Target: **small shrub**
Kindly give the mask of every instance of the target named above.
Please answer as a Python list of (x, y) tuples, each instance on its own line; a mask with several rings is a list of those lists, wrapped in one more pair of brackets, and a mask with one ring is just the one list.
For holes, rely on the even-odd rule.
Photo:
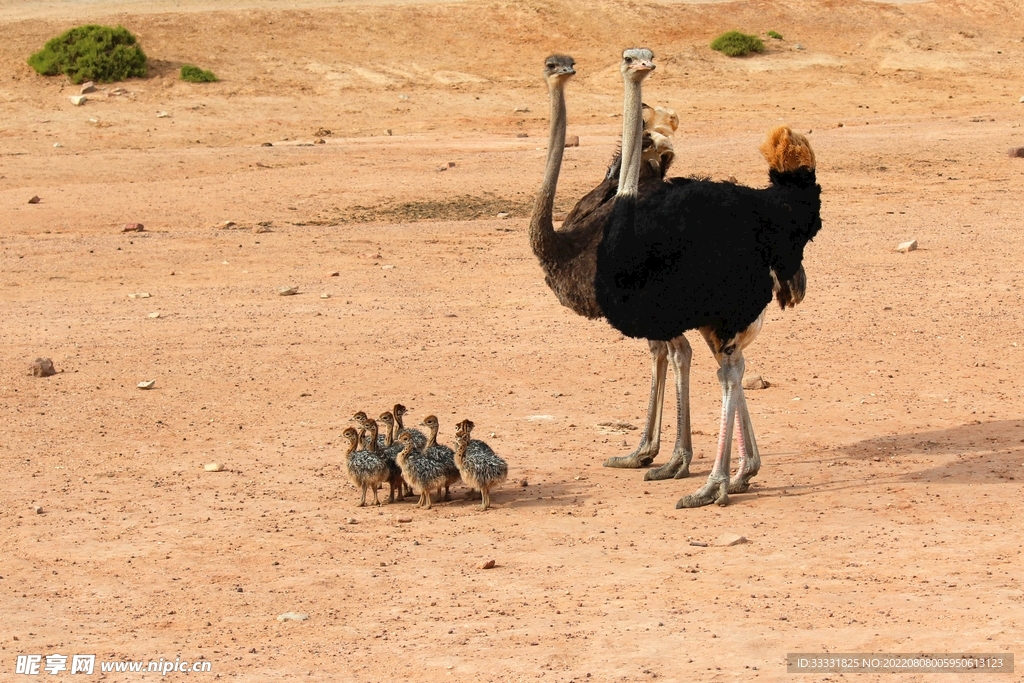
[(182, 65), (180, 75), (181, 80), (195, 83), (212, 82), (216, 82), (218, 79), (212, 71), (202, 69), (193, 65)]
[(755, 36), (741, 33), (737, 31), (730, 31), (720, 35), (712, 41), (710, 47), (714, 50), (719, 51), (728, 56), (733, 57), (743, 56), (751, 52), (763, 52), (765, 48), (763, 42)]
[(146, 56), (132, 34), (122, 26), (114, 27), (95, 25), (86, 25), (73, 28), (47, 42), (43, 49), (29, 57), (28, 62), (39, 74), (49, 76), (64, 74), (75, 84), (90, 80), (100, 82), (113, 82), (146, 75)]
[(779, 33), (776, 31), (772, 30), (767, 32), (767, 36), (774, 39), (779, 40), (784, 40), (783, 36)]

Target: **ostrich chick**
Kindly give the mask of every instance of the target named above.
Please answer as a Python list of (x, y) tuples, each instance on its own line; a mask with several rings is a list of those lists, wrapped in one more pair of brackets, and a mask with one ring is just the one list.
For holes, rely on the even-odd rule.
[(393, 415), (396, 425), (395, 438), (397, 439), (398, 434), (405, 430), (409, 431), (413, 437), (415, 450), (423, 450), (426, 444), (427, 440), (426, 436), (420, 431), (413, 428), (405, 428), (403, 422), (404, 415), (410, 410), (402, 404), (396, 404), (393, 408)]
[(421, 424), (429, 428), (428, 440), (423, 450), (424, 455), (435, 459), (443, 465), (446, 476), (446, 480), (444, 484), (444, 500), (448, 500), (450, 496), (450, 485), (457, 482), (461, 479), (461, 475), (454, 461), (454, 451), (448, 446), (437, 444), (437, 436), (439, 428), (439, 423), (437, 417), (433, 415), (428, 415)]
[(361, 507), (366, 506), (366, 494), (368, 489), (372, 488), (374, 493), (374, 504), (380, 505), (377, 493), (377, 487), (388, 479), (389, 471), (387, 465), (382, 458), (375, 454), (364, 450), (356, 450), (359, 438), (358, 432), (352, 428), (347, 428), (342, 434), (347, 443), (347, 449), (344, 457), (347, 474), (354, 485), (360, 488), (362, 493), (359, 505)]
[(507, 480), (508, 468), (507, 463), (501, 458), (484, 442), (469, 438), (475, 423), (465, 420), (457, 425), (454, 460), (465, 484), (480, 491), (482, 500), (480, 511), (487, 510), (490, 504), (489, 491)]
[(444, 486), (448, 478), (444, 465), (439, 460), (427, 456), (423, 453), (415, 449), (413, 435), (407, 431), (399, 432), (398, 441), (402, 449), (395, 458), (405, 479), (412, 488), (420, 490), (420, 498), (416, 506), (431, 509), (431, 492)]
[(384, 412), (379, 417), (379, 421), (386, 426), (385, 432), (382, 436), (383, 446), (380, 451), (388, 465), (390, 470), (389, 483), (391, 488), (389, 494), (389, 502), (394, 502), (396, 490), (398, 499), (403, 500), (405, 496), (405, 482), (402, 476), (401, 468), (397, 464), (397, 455), (402, 449), (401, 444), (395, 441), (395, 421), (393, 415), (389, 412)]

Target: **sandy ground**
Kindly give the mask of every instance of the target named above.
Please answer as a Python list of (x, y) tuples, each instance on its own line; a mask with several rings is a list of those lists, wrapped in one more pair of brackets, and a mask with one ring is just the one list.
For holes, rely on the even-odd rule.
[[(642, 3), (294, 3), (152, 3), (0, 2), (0, 411), (0, 680), (13, 680), (17, 654), (94, 654), (102, 660), (208, 659), (213, 679), (359, 681), (782, 680), (789, 652), (1015, 652), (1024, 626), (1021, 509), (1024, 456), (1021, 202), (1024, 162), (1005, 153), (1024, 142), (1024, 11), (1010, 1)], [(643, 472), (604, 469), (601, 461), (633, 449), (647, 405), (647, 346), (559, 307), (527, 245), (525, 226), (544, 163), (548, 106), (539, 66), (552, 50), (574, 54), (580, 73), (568, 89), (570, 129), (582, 142), (567, 153), (557, 205), (564, 210), (600, 179), (620, 131), (619, 50), (631, 43), (652, 46), (661, 65), (645, 86), (645, 98), (680, 112), (677, 171), (764, 184), (761, 136), (779, 121), (810, 132), (824, 192), (824, 230), (808, 250), (809, 297), (794, 311), (773, 310), (746, 363), (772, 386), (747, 393), (765, 464), (751, 491), (723, 507), (676, 511), (674, 501), (702, 484), (711, 466), (720, 396), (711, 358), (696, 336), (692, 394), (696, 456), (689, 481), (643, 482)], [(340, 469), (340, 434), (354, 410), (381, 412), (397, 401), (409, 405), (414, 423), (436, 412), (445, 442), (466, 416), (510, 464), (511, 476), (486, 513), (456, 494), (427, 513), (408, 503), (364, 508)], [(68, 102), (77, 87), (33, 74), (24, 60), (51, 36), (85, 22), (122, 23), (138, 35), (153, 64), (150, 77), (102, 87), (82, 108)], [(711, 37), (731, 28), (784, 34), (762, 56), (732, 61), (706, 48)], [(183, 62), (212, 68), (223, 81), (198, 86), (175, 79)], [(60, 374), (40, 380), (26, 373), (35, 356), (52, 357)], [(748, 544), (715, 547), (723, 533), (743, 534)], [(102, 681), (134, 681), (140, 674), (95, 674)], [(304, 623), (275, 620), (288, 610), (310, 615)], [(894, 245), (911, 238), (922, 248), (898, 255)], [(663, 440), (671, 444), (676, 426), (668, 410)], [(126, 221), (146, 224), (144, 233), (121, 233)], [(1018, 671), (984, 680), (1024, 680)]]

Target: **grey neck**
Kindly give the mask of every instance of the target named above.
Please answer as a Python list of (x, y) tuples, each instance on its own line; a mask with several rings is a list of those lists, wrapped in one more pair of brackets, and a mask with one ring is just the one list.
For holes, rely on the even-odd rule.
[(620, 181), (617, 195), (635, 197), (638, 192), (642, 151), (642, 142), (643, 128), (641, 83), (624, 75), (624, 99), (622, 148)]
[(564, 152), (566, 129), (566, 110), (564, 96), (564, 81), (556, 80), (551, 83), (549, 92), (550, 106), (550, 121), (548, 154), (543, 181), (535, 203), (530, 225), (530, 239), (535, 255), (547, 253), (547, 242), (555, 236), (552, 219), (554, 200)]

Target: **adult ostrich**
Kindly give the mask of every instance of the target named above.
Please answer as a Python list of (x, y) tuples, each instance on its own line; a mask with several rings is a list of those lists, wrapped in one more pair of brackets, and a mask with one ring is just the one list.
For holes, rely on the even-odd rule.
[[(544, 76), (548, 85), (551, 112), (547, 162), (543, 182), (536, 200), (529, 228), (530, 245), (545, 274), (545, 281), (562, 304), (578, 314), (591, 319), (602, 318), (604, 314), (597, 302), (594, 286), (597, 263), (597, 248), (602, 238), (605, 225), (611, 220), (615, 194), (619, 179), (620, 157), (614, 159), (601, 183), (581, 199), (567, 216), (560, 230), (554, 230), (552, 217), (554, 201), (563, 155), (566, 131), (565, 85), (575, 73), (573, 58), (565, 55), (551, 55), (545, 61)], [(692, 450), (689, 407), (689, 366), (693, 351), (684, 336), (669, 341), (649, 340), (652, 368), (651, 390), (645, 430), (638, 448), (627, 456), (606, 460), (605, 466), (635, 468), (648, 466), (659, 453), (661, 425), (667, 367), (672, 364), (676, 380), (678, 432), (672, 458), (665, 466), (649, 471), (646, 478), (658, 479), (687, 476)], [(668, 136), (679, 123), (672, 112), (647, 108), (651, 131), (642, 137), (638, 182), (643, 186), (660, 184), (675, 155)]]
[[(716, 461), (706, 484), (694, 494), (680, 498), (676, 507), (697, 507), (712, 503), (727, 504), (729, 491), (745, 490), (759, 463), (755, 457), (745, 457), (748, 442), (755, 456), (742, 386), (744, 366), (743, 351), (760, 331), (764, 311), (776, 292), (784, 308), (788, 302), (783, 297), (799, 297), (790, 284), (802, 290), (801, 264), (804, 247), (820, 229), (820, 186), (816, 184), (814, 155), (806, 139), (784, 127), (774, 129), (760, 149), (770, 164), (770, 186), (764, 190), (705, 180), (674, 179), (658, 184), (640, 185), (641, 126), (641, 82), (654, 68), (652, 52), (642, 48), (625, 50), (620, 68), (625, 86), (621, 176), (611, 218), (605, 225), (597, 253), (595, 288), (598, 304), (608, 321), (627, 336), (667, 341), (677, 339), (687, 330), (698, 329), (710, 346), (720, 366), (718, 377), (724, 393)], [(730, 484), (730, 452), (734, 423), (741, 416), (738, 443), (742, 458), (736, 480)]]

